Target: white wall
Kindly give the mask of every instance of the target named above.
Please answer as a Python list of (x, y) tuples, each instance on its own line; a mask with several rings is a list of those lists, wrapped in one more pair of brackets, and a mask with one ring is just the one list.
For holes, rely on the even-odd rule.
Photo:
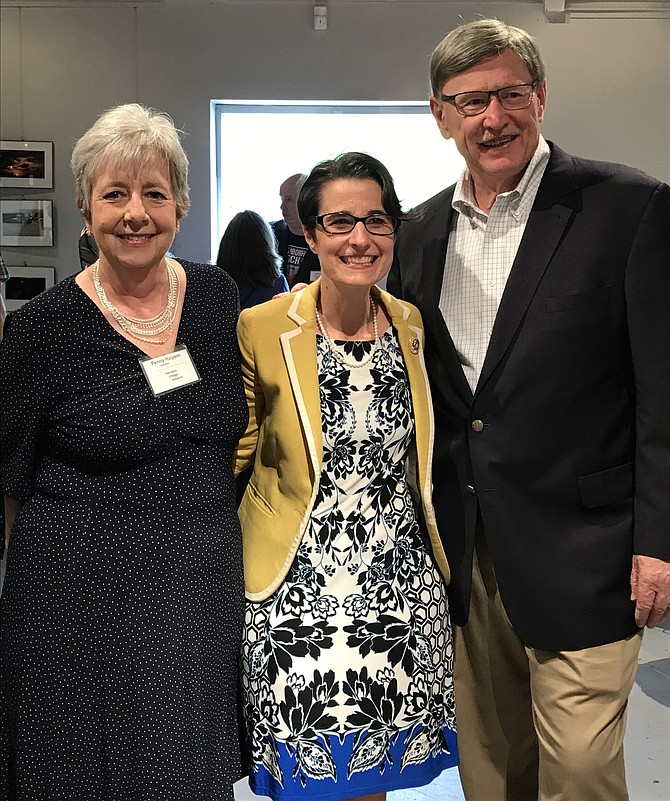
[[(408, 100), (428, 97), (427, 71), (430, 54), (440, 38), (460, 21), (480, 15), (496, 16), (531, 31), (538, 39), (547, 65), (549, 80), (549, 104), (543, 133), (573, 153), (632, 164), (664, 180), (670, 180), (670, 20), (574, 20), (567, 24), (546, 23), (541, 5), (524, 2), (330, 2), (327, 32), (312, 30), (313, 2), (247, 0), (243, 2), (147, 4), (143, 6), (3, 7), (0, 11), (0, 102), (2, 139), (53, 140), (55, 190), (32, 190), (25, 194), (55, 200), (55, 246), (51, 248), (5, 248), (6, 262), (55, 265), (60, 279), (79, 268), (76, 246), (80, 223), (68, 161), (73, 143), (102, 110), (117, 103), (136, 101), (165, 110), (189, 133), (184, 143), (190, 158), (192, 208), (174, 245), (176, 255), (204, 261), (209, 256), (210, 182), (210, 100), (223, 98)], [(4, 189), (3, 197), (16, 197), (15, 190)]]

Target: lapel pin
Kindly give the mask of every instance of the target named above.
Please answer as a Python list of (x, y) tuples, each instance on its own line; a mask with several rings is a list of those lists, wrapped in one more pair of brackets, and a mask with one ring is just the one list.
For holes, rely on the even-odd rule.
[(412, 354), (418, 354), (420, 349), (420, 342), (417, 337), (413, 337), (409, 339), (409, 347)]

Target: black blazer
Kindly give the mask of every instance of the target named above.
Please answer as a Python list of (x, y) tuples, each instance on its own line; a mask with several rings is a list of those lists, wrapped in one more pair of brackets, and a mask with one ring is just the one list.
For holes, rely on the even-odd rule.
[(438, 524), (452, 571), (451, 608), (454, 621), (463, 626), (468, 614), (475, 526), (479, 510), (507, 614), (524, 644), (545, 650), (574, 650), (615, 641), (636, 632), (629, 580), (633, 552), (670, 560), (670, 187), (631, 168), (572, 157), (551, 144), (551, 155), (501, 301), (479, 382), (473, 397), (438, 305), (452, 214), (453, 186), (424, 203), (419, 222), (403, 224), (387, 289), (420, 307), (426, 332), (426, 359), (435, 405), (434, 500)]

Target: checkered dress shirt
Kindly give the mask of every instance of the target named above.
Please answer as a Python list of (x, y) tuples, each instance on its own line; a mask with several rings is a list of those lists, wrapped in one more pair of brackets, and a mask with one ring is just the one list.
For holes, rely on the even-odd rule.
[(481, 211), (475, 203), (469, 172), (466, 167), (456, 186), (452, 203), (454, 211), (452, 227), (448, 242), (439, 306), (455, 345), (468, 382), (474, 393), (484, 361), (500, 300), (526, 226), (537, 191), (549, 159), (550, 151), (546, 142), (541, 136), (538, 146), (526, 169), (523, 177), (515, 189), (498, 195), (488, 215)]

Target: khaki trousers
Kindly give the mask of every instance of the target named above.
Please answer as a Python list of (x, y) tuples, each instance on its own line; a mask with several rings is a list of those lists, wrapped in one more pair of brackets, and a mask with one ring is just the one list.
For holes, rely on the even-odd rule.
[(570, 652), (548, 652), (524, 647), (513, 630), (502, 604), (483, 536), (478, 540), (473, 568), (473, 586), (469, 620), (465, 628), (455, 630), (455, 686), (461, 781), (467, 801), (628, 801), (624, 770), (623, 747), (628, 697), (634, 681), (642, 633), (612, 644)]

